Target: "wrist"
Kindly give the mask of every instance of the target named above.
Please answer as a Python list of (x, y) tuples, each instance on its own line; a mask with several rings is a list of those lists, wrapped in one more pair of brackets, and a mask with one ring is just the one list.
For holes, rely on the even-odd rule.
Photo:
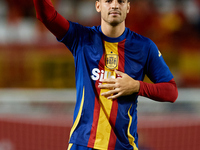
[(140, 84), (139, 80), (134, 80), (134, 78), (132, 82), (129, 82), (129, 86), (130, 88), (128, 89), (131, 89), (131, 94), (136, 93), (136, 94), (139, 93), (140, 89)]
[(137, 88), (135, 89), (137, 89), (136, 93), (139, 93), (140, 89), (140, 81), (137, 81)]

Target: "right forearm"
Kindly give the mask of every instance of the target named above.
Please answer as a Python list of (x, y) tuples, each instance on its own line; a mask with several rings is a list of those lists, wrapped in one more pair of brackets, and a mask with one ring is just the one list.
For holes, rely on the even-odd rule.
[(69, 22), (56, 11), (51, 1), (52, 0), (33, 0), (36, 12), (36, 15), (39, 20), (46, 26), (48, 30), (52, 32), (58, 39), (62, 39), (67, 32), (69, 28)]
[(36, 12), (36, 16), (38, 20), (39, 19), (42, 22), (46, 22), (51, 21), (55, 18), (57, 13), (51, 1), (52, 0), (33, 0)]

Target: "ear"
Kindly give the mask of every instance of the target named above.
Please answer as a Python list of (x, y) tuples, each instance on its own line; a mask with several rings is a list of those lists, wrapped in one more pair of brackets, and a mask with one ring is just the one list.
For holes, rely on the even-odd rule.
[(127, 7), (127, 13), (131, 12), (130, 11), (130, 2), (128, 2)]
[(95, 6), (97, 12), (101, 12), (100, 5), (100, 1), (96, 1)]

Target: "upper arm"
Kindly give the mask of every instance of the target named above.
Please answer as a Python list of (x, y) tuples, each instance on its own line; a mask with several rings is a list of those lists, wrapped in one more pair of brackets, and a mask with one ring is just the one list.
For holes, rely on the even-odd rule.
[(160, 52), (155, 44), (151, 41), (149, 49), (149, 52), (147, 60), (147, 65), (146, 63), (147, 68), (146, 73), (148, 77), (149, 77), (152, 82), (157, 83), (162, 82), (166, 82), (170, 81), (173, 77), (172, 73), (171, 73), (169, 68), (165, 62)]

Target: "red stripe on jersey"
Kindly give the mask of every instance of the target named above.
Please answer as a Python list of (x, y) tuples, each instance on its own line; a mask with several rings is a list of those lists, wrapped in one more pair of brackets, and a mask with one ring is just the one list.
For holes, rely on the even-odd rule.
[[(96, 134), (98, 123), (100, 111), (100, 107), (99, 98), (100, 92), (100, 88), (98, 88), (99, 83), (99, 79), (97, 82), (96, 80), (95, 87), (95, 88), (97, 92), (95, 98), (95, 104), (93, 114), (93, 121), (91, 130), (90, 135), (90, 137), (88, 143), (88, 147), (94, 147), (95, 140), (96, 138)], [(105, 66), (104, 58), (105, 52), (105, 49), (103, 53), (103, 54), (100, 60), (98, 68), (101, 70), (104, 68), (101, 68)]]
[(125, 59), (124, 58), (124, 51), (125, 43), (126, 39), (122, 40), (124, 41), (119, 42), (118, 47), (119, 62), (118, 66), (118, 70), (122, 72), (124, 72)]
[[(99, 101), (96, 97), (95, 99), (95, 103), (93, 115), (93, 122), (90, 134), (90, 137), (88, 143), (88, 147), (94, 147), (94, 143), (96, 138), (96, 134), (98, 122), (100, 110), (100, 105), (98, 101)], [(95, 86), (96, 88), (96, 85)]]

